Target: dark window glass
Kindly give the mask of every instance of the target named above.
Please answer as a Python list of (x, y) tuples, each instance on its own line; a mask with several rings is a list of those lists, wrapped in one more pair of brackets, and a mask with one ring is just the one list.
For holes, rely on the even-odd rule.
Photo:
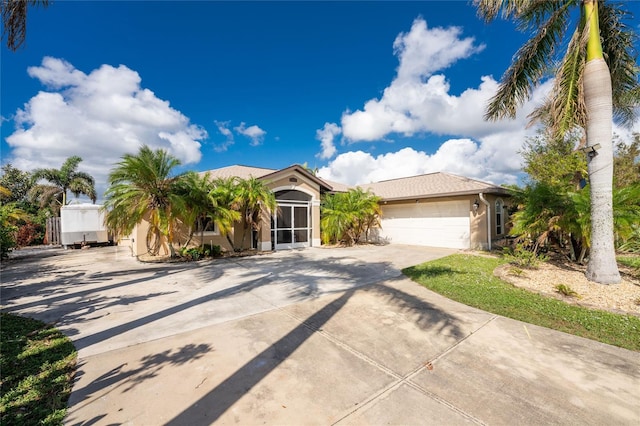
[(280, 244), (287, 244), (292, 243), (292, 234), (291, 230), (278, 230), (277, 233), (277, 243)]
[(307, 227), (308, 219), (307, 211), (307, 207), (303, 207), (294, 207), (294, 228), (298, 228)]
[(281, 205), (279, 213), (278, 211), (277, 224), (277, 228), (291, 228), (291, 210), (292, 208), (288, 206), (282, 206)]
[(311, 201), (311, 196), (307, 194), (300, 191), (292, 190), (282, 190), (284, 191), (279, 191), (275, 193), (276, 199), (279, 200), (284, 200), (305, 201)]
[(308, 234), (307, 230), (295, 230), (294, 233), (295, 241), (296, 243), (307, 242), (308, 240)]

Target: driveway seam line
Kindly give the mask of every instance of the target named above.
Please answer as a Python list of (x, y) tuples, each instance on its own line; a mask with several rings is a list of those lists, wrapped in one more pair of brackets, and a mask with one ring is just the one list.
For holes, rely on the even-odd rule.
[(394, 374), (398, 379), (369, 398), (357, 407), (333, 423), (333, 425), (338, 424), (358, 411), (372, 403), (384, 395), (400, 387), (403, 383), (440, 404), (445, 406), (473, 422), (480, 425), (486, 425), (483, 421), (457, 407), (450, 402), (435, 394), (412, 381), (411, 379), (426, 368), (426, 365), (431, 363), (441, 358), (452, 351), (469, 338), (500, 316), (494, 315), (467, 335), (446, 349), (440, 354), (424, 364), (419, 366), (402, 377), (398, 375)]

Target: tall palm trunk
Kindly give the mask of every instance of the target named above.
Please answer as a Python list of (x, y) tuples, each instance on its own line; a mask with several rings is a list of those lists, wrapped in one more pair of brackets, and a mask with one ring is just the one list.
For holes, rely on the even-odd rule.
[(587, 114), (587, 123), (586, 130), (587, 146), (595, 150), (598, 143), (600, 148), (588, 154), (588, 171), (591, 195), (591, 244), (589, 260), (586, 275), (589, 280), (604, 284), (619, 283), (621, 279), (616, 262), (613, 229), (613, 210), (612, 201), (613, 167), (612, 123), (613, 119), (612, 104), (612, 86), (609, 68), (603, 58), (598, 25), (597, 0), (585, 0), (583, 5), (589, 26), (589, 40), (587, 46), (587, 61), (584, 72), (584, 95)]

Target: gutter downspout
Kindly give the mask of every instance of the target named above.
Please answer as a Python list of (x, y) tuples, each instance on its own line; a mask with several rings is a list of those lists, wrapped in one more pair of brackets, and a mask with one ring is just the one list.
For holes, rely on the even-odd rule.
[(487, 237), (488, 251), (491, 251), (492, 247), (491, 240), (491, 208), (490, 204), (484, 197), (483, 193), (479, 193), (479, 197), (482, 202), (486, 207), (487, 219)]

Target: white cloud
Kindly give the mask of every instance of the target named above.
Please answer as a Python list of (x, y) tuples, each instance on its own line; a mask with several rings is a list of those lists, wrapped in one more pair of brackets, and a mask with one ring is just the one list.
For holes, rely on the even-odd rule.
[(420, 17), (413, 21), (411, 29), (408, 33), (400, 33), (393, 44), (394, 52), (399, 58), (400, 64), (397, 70), (397, 80), (401, 83), (418, 80), (431, 75), (435, 72), (446, 68), (461, 58), (465, 58), (484, 49), (484, 45), (474, 45), (474, 38), (460, 38), (462, 31), (460, 27), (438, 28), (428, 29), (426, 21)]
[(499, 184), (506, 183), (516, 183), (519, 177), (521, 166), (521, 159), (517, 153), (526, 135), (522, 132), (488, 137), (479, 142), (467, 138), (461, 139), (450, 139), (443, 143), (434, 154), (429, 154), (409, 147), (376, 156), (360, 151), (351, 151), (339, 155), (326, 166), (319, 169), (318, 176), (334, 181), (355, 185), (442, 171)]
[[(444, 171), (498, 183), (515, 183), (521, 175), (521, 158), (519, 152), (527, 137), (534, 134), (536, 128), (527, 128), (527, 116), (542, 101), (553, 85), (553, 81), (547, 81), (533, 91), (532, 98), (519, 109), (515, 119), (490, 122), (483, 120), (487, 103), (497, 90), (499, 84), (490, 76), (479, 76), (480, 85), (468, 88), (458, 95), (451, 94), (449, 80), (441, 72), (456, 62), (481, 52), (485, 47), (470, 37), (463, 38), (461, 28), (429, 28), (421, 17), (414, 21), (409, 33), (400, 33), (394, 43), (394, 51), (399, 61), (396, 75), (380, 97), (367, 101), (361, 109), (342, 113), (341, 126), (344, 141), (350, 144), (367, 141), (383, 141), (393, 134), (412, 137), (418, 142), (425, 134), (455, 136), (446, 141), (432, 154), (407, 148), (375, 157), (362, 151), (353, 151), (340, 154), (319, 173), (328, 179), (351, 184), (363, 183), (438, 171)], [(325, 141), (320, 138), (324, 151)]]
[[(613, 133), (619, 137), (619, 141), (629, 145), (633, 142), (635, 134), (640, 134), (640, 118), (630, 126), (624, 126), (614, 123), (613, 124)], [(637, 108), (636, 115), (638, 117), (640, 117), (640, 108)]]
[(103, 65), (87, 74), (74, 68), (72, 64), (61, 59), (45, 57), (40, 66), (28, 68), (28, 73), (47, 87), (50, 91), (41, 91), (30, 99), (22, 109), (18, 109), (13, 118), (16, 129), (6, 140), (12, 149), (9, 159), (17, 168), (28, 170), (44, 167), (59, 167), (69, 156), (78, 155), (84, 159), (79, 168), (92, 174), (96, 180), (99, 196), (104, 191), (109, 170), (126, 153), (135, 153), (143, 143), (154, 149), (161, 148), (167, 150), (186, 164), (199, 162), (201, 157), (200, 142), (209, 136), (204, 129), (191, 123), (187, 117), (170, 106), (169, 102), (157, 98), (153, 92), (141, 87), (141, 79), (138, 73), (123, 65), (117, 67)]
[(533, 109), (541, 95), (549, 90), (548, 83), (538, 90), (531, 101), (525, 104), (514, 120), (505, 120), (498, 122), (488, 122), (484, 120), (484, 110), (489, 100), (496, 92), (499, 84), (490, 76), (479, 76), (480, 83), (477, 88), (469, 88), (459, 95), (450, 95), (450, 85), (444, 74), (434, 74), (457, 62), (483, 50), (484, 45), (476, 45), (474, 38), (462, 38), (460, 29), (456, 27), (428, 29), (425, 21), (420, 18), (415, 20), (409, 33), (401, 33), (393, 44), (399, 63), (396, 76), (380, 97), (368, 100), (360, 110), (343, 112), (341, 122), (343, 134), (347, 142), (374, 141), (381, 140), (393, 133), (409, 136), (424, 133), (476, 138), (503, 131), (513, 131), (526, 126), (526, 117)]
[[(343, 113), (341, 122), (345, 139), (351, 142), (380, 140), (391, 133), (397, 133), (407, 136), (422, 132), (431, 132), (441, 134), (461, 135), (477, 127), (482, 128), (488, 126), (482, 119), (478, 106), (485, 104), (495, 90), (497, 83), (490, 77), (481, 77), (482, 83), (478, 89), (469, 89), (457, 97), (449, 94), (449, 84), (443, 75), (433, 75), (438, 71), (444, 70), (459, 60), (466, 58), (483, 50), (484, 45), (476, 45), (473, 38), (461, 38), (461, 29), (457, 27), (429, 29), (423, 19), (419, 18), (414, 21), (410, 32), (399, 34), (394, 43), (394, 52), (399, 60), (396, 77), (384, 91), (380, 99), (372, 99), (366, 102), (362, 110)], [(473, 120), (460, 121), (461, 117), (468, 118), (470, 108), (475, 112)]]
[(333, 123), (326, 122), (321, 130), (319, 128), (316, 132), (316, 139), (321, 141), (321, 152), (316, 156), (322, 159), (328, 159), (334, 156), (337, 151), (334, 142), (334, 138), (341, 133), (341, 129), (337, 124)]
[(251, 140), (251, 146), (257, 146), (261, 144), (264, 138), (264, 134), (268, 133), (256, 125), (254, 125), (247, 127), (245, 122), (241, 122), (239, 126), (233, 128), (235, 129), (238, 133), (247, 137)]
[(226, 137), (226, 141), (214, 145), (214, 150), (217, 152), (223, 152), (228, 150), (229, 146), (234, 145), (234, 137), (232, 132), (230, 128), (230, 121), (224, 121), (226, 122), (218, 121), (213, 121), (217, 127), (219, 133)]

